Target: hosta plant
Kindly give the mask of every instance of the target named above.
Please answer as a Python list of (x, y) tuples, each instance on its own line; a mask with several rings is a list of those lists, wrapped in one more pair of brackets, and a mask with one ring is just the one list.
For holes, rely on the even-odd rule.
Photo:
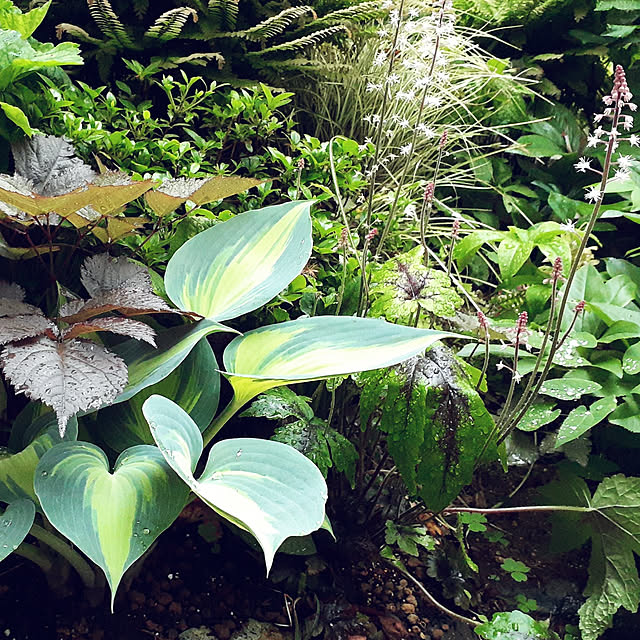
[[(158, 329), (153, 346), (151, 328), (121, 316), (170, 310), (124, 276), (131, 273), (135, 284), (144, 278), (135, 265), (98, 256), (86, 261), (81, 280), (92, 298), (87, 302), (73, 301), (50, 320), (31, 307), (18, 314), (40, 327), (30, 335), (12, 333), (0, 356), (9, 381), (17, 381), (18, 388), (54, 406), (58, 417), (30, 404), (16, 420), (7, 450), (0, 459), (0, 498), (7, 506), (3, 531), (8, 547), (46, 567), (47, 553), (26, 536), (49, 542), (72, 563), (88, 587), (96, 585), (96, 572), (65, 539), (102, 569), (111, 589), (112, 603), (123, 574), (176, 518), (193, 492), (218, 514), (257, 538), (269, 569), (279, 546), (289, 537), (307, 535), (325, 524), (326, 484), (320, 471), (309, 459), (285, 443), (249, 438), (217, 439), (209, 449), (203, 472), (195, 472), (205, 448), (241, 407), (263, 391), (292, 383), (320, 379), (393, 365), (414, 356), (439, 339), (452, 334), (391, 324), (379, 319), (347, 317), (308, 317), (252, 330), (231, 340), (219, 366), (205, 337), (216, 332), (235, 332), (226, 322), (261, 307), (279, 293), (300, 273), (312, 253), (310, 202), (297, 201), (244, 213), (198, 234), (182, 246), (169, 261), (164, 279), (165, 292), (179, 313), (168, 316), (172, 326)], [(62, 384), (62, 401), (53, 403), (36, 361), (30, 362), (30, 349), (46, 340), (49, 355), (43, 356), (54, 375), (50, 380), (51, 389), (62, 380), (58, 364), (77, 339), (85, 355), (91, 347), (99, 360), (109, 353), (127, 365), (117, 380), (127, 375), (126, 387), (107, 392), (79, 367), (72, 384)], [(133, 337), (106, 350), (84, 331), (114, 328)], [(216, 415), (220, 374), (227, 378), (234, 392), (230, 403)], [(5, 305), (24, 305), (17, 288), (5, 285)], [(18, 377), (11, 368), (17, 350), (26, 364)], [(8, 335), (13, 322), (6, 320), (2, 328)], [(76, 440), (79, 429), (85, 440)], [(170, 194), (161, 197), (169, 205)]]

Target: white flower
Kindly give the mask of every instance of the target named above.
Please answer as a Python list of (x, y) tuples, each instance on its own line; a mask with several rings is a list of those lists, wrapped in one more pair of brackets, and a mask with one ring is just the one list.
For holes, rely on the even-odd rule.
[(587, 169), (591, 169), (591, 161), (585, 158), (586, 157), (581, 157), (578, 162), (574, 165), (574, 167), (578, 173), (579, 172), (586, 173)]
[(506, 368), (510, 368), (501, 360), (496, 365), (496, 369), (499, 371)]
[(420, 134), (424, 136), (428, 139), (435, 137), (436, 133), (432, 128), (428, 126), (424, 123), (419, 123), (416, 127), (416, 131)]
[(400, 78), (398, 74), (389, 74), (387, 77), (387, 81), (389, 85), (393, 85), (398, 83), (400, 80)]
[(410, 122), (407, 118), (403, 118), (398, 121), (398, 126), (401, 128), (409, 128), (410, 126)]
[(628, 169), (618, 169), (615, 173), (613, 177), (614, 180), (618, 180), (622, 181), (626, 180), (630, 177), (630, 173)]
[(385, 52), (381, 51), (376, 54), (376, 55), (373, 62), (373, 65), (377, 67), (384, 65), (386, 63), (387, 59)]
[(573, 220), (569, 220), (562, 224), (561, 223), (561, 227), (568, 232), (572, 233), (576, 231), (576, 229), (575, 224)]
[(517, 371), (513, 373), (513, 377), (514, 381), (516, 384), (520, 382), (522, 379), (522, 375), (518, 372)]
[(623, 121), (622, 124), (624, 130), (627, 131), (631, 130), (633, 126), (633, 117), (629, 115), (626, 115), (622, 116)]
[(594, 186), (587, 191), (585, 195), (585, 199), (590, 202), (596, 202), (601, 196), (601, 192), (599, 186)]
[(640, 136), (636, 135), (637, 134), (632, 134), (629, 138), (628, 140), (631, 146), (635, 146), (640, 147)]
[(597, 136), (593, 135), (589, 135), (587, 139), (587, 148), (591, 147), (595, 147), (599, 144), (598, 143), (602, 142)]
[(408, 11), (408, 16), (413, 19), (421, 17), (420, 16), (420, 11), (417, 9), (413, 8)]
[(624, 156), (620, 156), (617, 160), (617, 164), (620, 170), (627, 170), (631, 168), (631, 164), (633, 160), (632, 156), (626, 155), (622, 155)]
[(366, 88), (366, 92), (371, 92), (378, 91), (382, 89), (382, 85), (377, 83), (369, 82), (368, 81)]
[(408, 144), (400, 147), (399, 151), (400, 155), (408, 155), (411, 153), (413, 145), (410, 143)]
[(377, 31), (377, 33), (378, 37), (382, 39), (388, 36), (389, 35), (388, 31), (384, 28), (382, 28)]

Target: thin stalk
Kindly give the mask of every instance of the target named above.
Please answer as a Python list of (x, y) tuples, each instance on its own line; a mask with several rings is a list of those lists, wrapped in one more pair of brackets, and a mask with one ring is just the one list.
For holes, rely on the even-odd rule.
[(235, 395), (232, 399), (218, 416), (216, 416), (212, 422), (203, 433), (203, 441), (204, 447), (208, 445), (223, 427), (249, 399), (242, 398), (238, 399)]
[(428, 591), (424, 585), (405, 569), (388, 560), (385, 559), (385, 562), (398, 571), (417, 586), (421, 593), (430, 604), (446, 615), (473, 627), (477, 627), (481, 624), (480, 622), (466, 617), (451, 610), (441, 603)]
[(41, 541), (63, 557), (76, 570), (86, 587), (90, 589), (95, 587), (96, 575), (89, 563), (85, 561), (83, 557), (62, 539), (39, 525), (33, 524), (29, 534)]
[(483, 364), (478, 382), (475, 388), (476, 392), (480, 390), (482, 383), (485, 378), (487, 373), (490, 356), (490, 341), (488, 329), (485, 329), (485, 337), (484, 344), (485, 350), (484, 355)]
[(332, 180), (334, 188), (334, 195), (344, 226), (347, 231), (347, 239), (352, 249), (355, 250), (355, 246), (349, 230), (350, 229), (349, 222), (344, 206), (339, 187), (337, 173), (335, 167), (335, 161), (333, 147), (334, 141), (338, 139), (347, 139), (338, 135), (331, 138), (329, 142), (329, 163)]
[(441, 514), (460, 513), (469, 513), (494, 514), (501, 515), (531, 512), (557, 511), (576, 512), (580, 512), (587, 513), (592, 511), (591, 507), (587, 507), (564, 505), (532, 505), (532, 506), (488, 508), (454, 507), (449, 507), (442, 510)]
[(42, 550), (30, 544), (23, 542), (12, 552), (30, 561), (40, 567), (45, 574), (50, 572), (53, 566), (53, 563), (50, 557)]

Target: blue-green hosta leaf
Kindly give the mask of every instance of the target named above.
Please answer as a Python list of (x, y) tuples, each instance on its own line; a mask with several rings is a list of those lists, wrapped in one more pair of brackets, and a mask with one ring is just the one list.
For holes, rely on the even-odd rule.
[(268, 571), (276, 551), (285, 539), (291, 536), (304, 536), (321, 527), (325, 519), (326, 485), (321, 473), (309, 459), (291, 447), (277, 442), (248, 438), (231, 439), (216, 443), (211, 449), (206, 466), (199, 479), (192, 476), (203, 449), (202, 437), (196, 425), (184, 411), (169, 399), (153, 395), (145, 403), (143, 411), (155, 440), (173, 469), (201, 499), (222, 516), (254, 535), (262, 547)]
[(168, 264), (165, 277), (166, 292), (179, 309), (197, 313), (208, 319), (220, 321), (236, 317), (262, 306), (284, 289), (300, 273), (310, 256), (312, 247), (310, 210), (311, 202), (297, 201), (244, 213), (199, 234), (187, 242), (173, 255)]
[(27, 535), (33, 524), (35, 516), (35, 505), (31, 500), (25, 499), (21, 499), (9, 504), (0, 518), (0, 561), (4, 560), (10, 554), (17, 549)]
[(617, 403), (615, 398), (607, 396), (598, 400), (588, 407), (581, 405), (573, 409), (565, 419), (558, 432), (555, 447), (557, 448), (570, 442), (579, 437), (606, 418), (616, 408)]
[(147, 398), (155, 394), (169, 397), (186, 411), (202, 431), (209, 425), (217, 410), (220, 390), (220, 375), (217, 368), (217, 362), (207, 339), (199, 341), (183, 362), (171, 373), (161, 381), (144, 389), (128, 401), (116, 404), (101, 410), (94, 425), (89, 423), (89, 428), (95, 431), (97, 437), (115, 451), (119, 453), (129, 447), (140, 444), (153, 444), (154, 441), (142, 412), (142, 407)]
[(448, 332), (413, 328), (388, 323), (379, 319), (327, 316), (316, 316), (259, 328), (234, 339), (224, 352), (225, 373), (233, 386), (237, 402), (247, 401), (262, 391), (285, 384), (337, 376), (394, 365), (419, 353), (438, 340), (456, 335)]
[(575, 400), (586, 394), (592, 394), (602, 388), (597, 382), (574, 378), (562, 378), (558, 379), (546, 380), (540, 388), (540, 393), (554, 397), (563, 400)]
[(173, 472), (157, 447), (146, 445), (133, 446), (119, 456), (111, 473), (105, 453), (93, 444), (77, 441), (58, 445), (46, 452), (36, 470), (35, 489), (45, 514), (56, 529), (70, 540), (104, 571), (111, 589), (113, 603), (118, 585), (124, 573), (149, 547), (158, 536), (173, 523), (186, 503), (189, 490)]
[(193, 324), (187, 324), (175, 327), (158, 332), (156, 339), (157, 348), (137, 340), (129, 340), (112, 349), (126, 364), (128, 368), (128, 384), (119, 396), (114, 400), (113, 404), (126, 401), (144, 389), (163, 380), (180, 365), (199, 341), (206, 336), (216, 332), (236, 332), (221, 324), (207, 320), (203, 320)]
[(44, 453), (55, 445), (67, 440), (71, 441), (77, 438), (77, 422), (75, 418), (69, 421), (65, 434), (62, 439), (59, 434), (58, 423), (53, 413), (49, 413), (37, 419), (28, 430), (37, 433), (36, 437), (21, 450), (16, 453), (6, 449), (0, 451), (0, 501), (8, 503), (20, 498), (27, 498), (39, 505), (39, 502), (34, 489), (35, 470)]

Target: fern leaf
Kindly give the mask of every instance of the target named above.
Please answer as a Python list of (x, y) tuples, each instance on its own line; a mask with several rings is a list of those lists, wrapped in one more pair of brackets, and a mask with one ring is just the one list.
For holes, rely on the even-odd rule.
[(92, 17), (104, 35), (109, 39), (115, 41), (125, 48), (136, 48), (125, 27), (113, 9), (109, 0), (87, 0), (90, 13)]
[(387, 14), (388, 10), (383, 9), (377, 0), (367, 0), (356, 5), (333, 11), (319, 18), (314, 24), (314, 26), (332, 25), (337, 23), (352, 22), (357, 23), (368, 22), (379, 18)]
[(142, 19), (146, 13), (149, 7), (149, 0), (132, 0), (133, 10), (135, 14), (138, 19)]
[(224, 36), (243, 38), (252, 41), (265, 41), (274, 37), (285, 31), (290, 25), (308, 15), (311, 15), (315, 20), (316, 16), (314, 9), (310, 6), (304, 6), (287, 8), (278, 14), (246, 30), (227, 34)]
[(65, 33), (80, 40), (86, 42), (99, 45), (105, 42), (93, 37), (86, 31), (80, 27), (69, 23), (61, 23), (55, 26), (56, 36), (60, 41), (63, 37)]
[(209, 12), (209, 16), (217, 23), (218, 29), (230, 31), (234, 29), (237, 23), (238, 11), (238, 6), (239, 0), (209, 0), (208, 6)]
[(296, 39), (292, 41), (286, 42), (272, 46), (256, 52), (252, 52), (248, 54), (253, 57), (257, 57), (275, 53), (288, 52), (292, 51), (297, 52), (316, 45), (333, 37), (339, 34), (345, 34), (350, 35), (349, 29), (344, 25), (335, 25), (330, 27)]
[(159, 16), (151, 27), (144, 33), (145, 37), (152, 38), (162, 42), (172, 40), (179, 36), (189, 17), (193, 18), (194, 23), (198, 21), (198, 15), (195, 9), (184, 7), (180, 7), (168, 11)]

